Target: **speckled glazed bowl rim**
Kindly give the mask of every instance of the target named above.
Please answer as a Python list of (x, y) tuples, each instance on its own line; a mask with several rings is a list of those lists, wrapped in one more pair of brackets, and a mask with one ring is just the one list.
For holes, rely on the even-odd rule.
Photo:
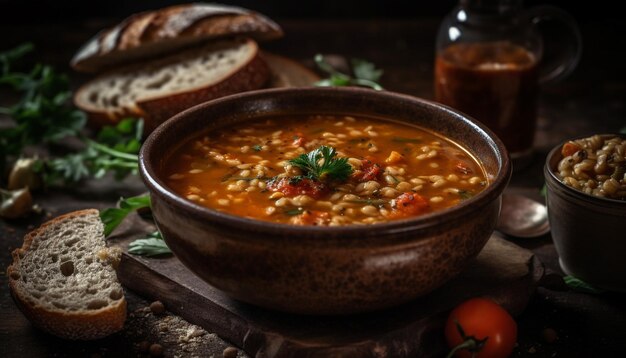
[[(444, 105), (408, 95), (385, 91), (377, 91), (355, 87), (333, 88), (311, 87), (309, 88), (290, 88), (258, 90), (232, 95), (197, 105), (174, 116), (154, 130), (144, 143), (140, 151), (139, 159), (141, 176), (152, 194), (164, 200), (170, 205), (187, 216), (231, 227), (235, 230), (245, 227), (247, 231), (262, 232), (268, 234), (276, 234), (276, 239), (287, 236), (305, 238), (330, 239), (334, 236), (339, 236), (343, 239), (365, 237), (371, 237), (375, 234), (384, 233), (390, 235), (444, 225), (458, 220), (498, 198), (508, 183), (511, 175), (510, 159), (504, 145), (495, 134), (479, 122)], [(160, 159), (154, 160), (150, 155), (159, 144), (159, 139), (173, 127), (175, 123), (186, 120), (193, 113), (199, 111), (209, 111), (213, 107), (226, 102), (259, 100), (276, 98), (287, 93), (304, 96), (315, 94), (378, 97), (389, 101), (390, 105), (394, 106), (394, 101), (424, 106), (461, 121), (488, 140), (488, 144), (495, 154), (499, 169), (498, 173), (484, 191), (451, 208), (418, 217), (370, 225), (320, 226), (301, 226), (251, 219), (222, 212), (199, 205), (185, 199), (173, 191), (159, 178), (158, 173), (152, 165)], [(341, 115), (350, 115), (342, 111)], [(187, 140), (189, 136), (180, 140)]]
[[(588, 194), (567, 185), (563, 183), (556, 173), (555, 170), (559, 162), (564, 158), (561, 154), (561, 149), (564, 144), (570, 141), (573, 141), (590, 137), (591, 135), (587, 135), (565, 140), (551, 149), (546, 158), (544, 169), (544, 176), (546, 180), (546, 184), (549, 189), (553, 186), (560, 188), (562, 192), (569, 196), (585, 202), (587, 202), (598, 207), (611, 208), (619, 207), (621, 206), (626, 207), (626, 201), (615, 199), (596, 196)], [(616, 133), (609, 133), (607, 134), (598, 134), (603, 137), (613, 137), (617, 136), (622, 138), (626, 138), (626, 134)]]

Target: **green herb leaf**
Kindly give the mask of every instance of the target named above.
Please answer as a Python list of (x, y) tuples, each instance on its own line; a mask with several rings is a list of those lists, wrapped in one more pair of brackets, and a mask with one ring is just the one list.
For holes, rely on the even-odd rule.
[(159, 231), (155, 231), (147, 236), (145, 239), (139, 239), (134, 241), (129, 244), (129, 248), (128, 252), (132, 254), (151, 257), (163, 255), (170, 255), (173, 253), (166, 244), (161, 235)]
[(144, 208), (149, 208), (151, 204), (150, 196), (146, 195), (141, 195), (124, 199), (122, 198), (118, 203), (118, 208), (110, 208), (100, 211), (100, 217), (105, 226), (104, 231), (105, 237), (108, 237), (119, 225), (126, 217), (129, 214), (134, 211)]
[(0, 172), (3, 172), (9, 159), (20, 155), (26, 146), (38, 144), (56, 143), (68, 136), (77, 135), (84, 127), (86, 120), (85, 113), (74, 108), (70, 104), (71, 94), (67, 77), (56, 72), (52, 67), (38, 64), (28, 73), (14, 72), (11, 66), (34, 48), (29, 44), (25, 44), (12, 50), (0, 54), (0, 84), (9, 86), (21, 95), (21, 99), (11, 107), (1, 109), (1, 112), (10, 116), (14, 122), (13, 126), (0, 129)]
[(34, 50), (34, 47), (32, 43), (25, 43), (20, 45), (13, 49), (0, 53), (0, 63), (3, 77), (11, 72), (10, 71), (11, 64), (17, 60), (18, 60)]
[(389, 173), (386, 175), (389, 175), (393, 180), (396, 184), (400, 183), (400, 180), (398, 179), (393, 175)]
[(298, 185), (305, 177), (301, 175), (297, 175), (289, 178), (289, 184), (292, 185)]
[(572, 290), (583, 293), (598, 294), (604, 293), (606, 291), (601, 289), (596, 288), (585, 282), (575, 277), (567, 275), (562, 278), (568, 287), (569, 286)]
[(143, 120), (132, 119), (128, 118), (121, 121), (115, 127), (105, 126), (97, 135), (99, 142), (88, 139), (82, 138), (87, 148), (77, 153), (72, 153), (63, 157), (46, 160), (39, 165), (40, 171), (43, 175), (45, 183), (49, 186), (62, 183), (74, 183), (90, 177), (99, 178), (110, 172), (118, 179), (122, 179), (127, 176), (138, 172), (138, 158), (137, 153), (141, 145), (140, 141), (143, 130)]
[(303, 209), (299, 208), (294, 208), (296, 209), (292, 209), (284, 211), (284, 214), (288, 216), (294, 216), (301, 215), (304, 211)]
[(352, 59), (351, 63), (352, 63), (353, 72), (357, 78), (374, 82), (378, 82), (384, 71), (381, 69), (376, 69), (375, 65), (372, 63), (362, 59)]
[(469, 199), (474, 196), (474, 193), (471, 192), (466, 190), (459, 190), (458, 193), (462, 200), (466, 200)]
[(316, 54), (314, 60), (319, 69), (328, 74), (329, 78), (323, 79), (315, 83), (316, 86), (360, 86), (369, 87), (378, 90), (383, 90), (383, 87), (376, 83), (384, 71), (377, 69), (372, 63), (363, 60), (355, 59), (352, 61), (353, 71), (355, 75), (354, 78), (333, 68), (324, 58), (322, 54)]
[(257, 152), (262, 150), (262, 146), (260, 145), (255, 145), (251, 147), (253, 148), (252, 149)]
[(322, 181), (329, 179), (340, 181), (347, 180), (353, 171), (351, 166), (348, 163), (348, 158), (336, 158), (337, 154), (334, 148), (326, 146), (320, 146), (320, 147), (306, 154), (303, 154), (296, 158), (288, 161), (289, 163), (303, 170), (308, 177), (313, 180)]
[(102, 128), (96, 137), (97, 142), (119, 152), (137, 154), (141, 146), (141, 141), (143, 133), (144, 122), (135, 118), (124, 118), (114, 126), (106, 126)]
[(63, 157), (38, 161), (37, 168), (47, 185), (74, 183), (88, 177), (99, 178), (111, 171), (118, 180), (138, 172), (138, 153), (143, 132), (143, 121), (130, 118), (121, 120), (117, 125), (104, 127), (98, 134), (95, 141), (84, 138), (81, 134), (86, 122), (85, 113), (72, 107), (68, 81), (67, 77), (56, 72), (52, 67), (38, 64), (28, 73), (16, 72), (12, 70), (13, 64), (34, 48), (30, 43), (0, 54), (0, 83), (11, 87), (21, 95), (21, 99), (10, 108), (0, 108), (1, 112), (7, 114), (13, 119), (14, 125), (0, 129), (0, 172), (4, 172), (7, 162), (22, 155), (25, 148), (31, 145), (58, 143), (68, 137), (75, 137), (84, 143), (85, 147), (82, 151), (71, 153)]
[(390, 202), (388, 200), (378, 199), (356, 199), (354, 200), (346, 200), (347, 202), (352, 203), (364, 204), (376, 206), (384, 205)]

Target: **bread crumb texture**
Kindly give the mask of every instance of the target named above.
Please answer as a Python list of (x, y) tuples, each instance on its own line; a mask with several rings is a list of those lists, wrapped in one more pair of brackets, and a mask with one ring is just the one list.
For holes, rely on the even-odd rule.
[[(141, 354), (146, 342), (150, 345), (158, 342), (163, 348), (163, 356), (179, 358), (186, 357), (222, 357), (223, 350), (232, 345), (220, 339), (216, 334), (207, 331), (201, 327), (190, 323), (180, 317), (167, 312), (160, 314), (154, 314), (148, 305), (131, 310), (128, 324), (124, 331), (127, 337), (134, 342), (135, 352)], [(241, 350), (237, 350), (237, 358), (249, 357)]]
[(10, 285), (11, 291), (18, 305), (24, 313), (35, 325), (61, 337), (73, 339), (89, 339), (102, 337), (122, 328), (126, 313), (126, 306), (122, 287), (117, 279), (114, 267), (119, 262), (121, 250), (105, 248), (103, 225), (96, 210), (86, 210), (81, 212), (71, 213), (52, 220), (26, 236), (23, 247), (14, 252), (14, 263), (9, 267)]
[(77, 102), (89, 109), (114, 113), (121, 113), (138, 108), (138, 101), (147, 100), (170, 95), (174, 93), (186, 92), (205, 87), (216, 83), (231, 75), (235, 69), (239, 69), (255, 55), (255, 48), (251, 46), (244, 40), (212, 43), (202, 47), (190, 50), (141, 66), (132, 66), (106, 74), (93, 80), (82, 90), (77, 93)]

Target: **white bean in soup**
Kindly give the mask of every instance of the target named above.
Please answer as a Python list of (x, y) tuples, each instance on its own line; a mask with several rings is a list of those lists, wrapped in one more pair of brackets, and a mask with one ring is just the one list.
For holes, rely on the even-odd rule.
[(306, 116), (268, 118), (207, 132), (184, 142), (163, 164), (168, 186), (178, 194), (195, 203), (230, 214), (268, 221), (298, 225), (322, 225), (327, 226), (372, 224), (418, 216), (452, 207), (484, 190), (488, 183), (482, 165), (459, 145), (428, 130), (395, 122), (364, 117), (312, 115)]

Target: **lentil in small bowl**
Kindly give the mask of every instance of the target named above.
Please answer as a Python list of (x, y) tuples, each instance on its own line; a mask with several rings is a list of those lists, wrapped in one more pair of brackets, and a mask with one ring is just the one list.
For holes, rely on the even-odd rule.
[(140, 154), (140, 172), (150, 192), (155, 220), (167, 243), (180, 260), (203, 279), (238, 300), (281, 311), (308, 314), (347, 314), (384, 308), (406, 302), (434, 290), (461, 271), (471, 259), (478, 254), (494, 230), (499, 214), (501, 195), (512, 173), (508, 155), (501, 142), (486, 127), (442, 105), (405, 95), (354, 88), (305, 88), (266, 90), (238, 94), (199, 105), (177, 115), (156, 129), (145, 142)]
[(626, 267), (624, 263), (626, 250), (626, 136), (617, 134), (606, 134), (570, 140), (555, 147), (548, 155), (544, 169), (547, 191), (548, 212), (553, 239), (559, 256), (559, 261), (563, 271), (595, 286), (613, 290), (626, 291)]

